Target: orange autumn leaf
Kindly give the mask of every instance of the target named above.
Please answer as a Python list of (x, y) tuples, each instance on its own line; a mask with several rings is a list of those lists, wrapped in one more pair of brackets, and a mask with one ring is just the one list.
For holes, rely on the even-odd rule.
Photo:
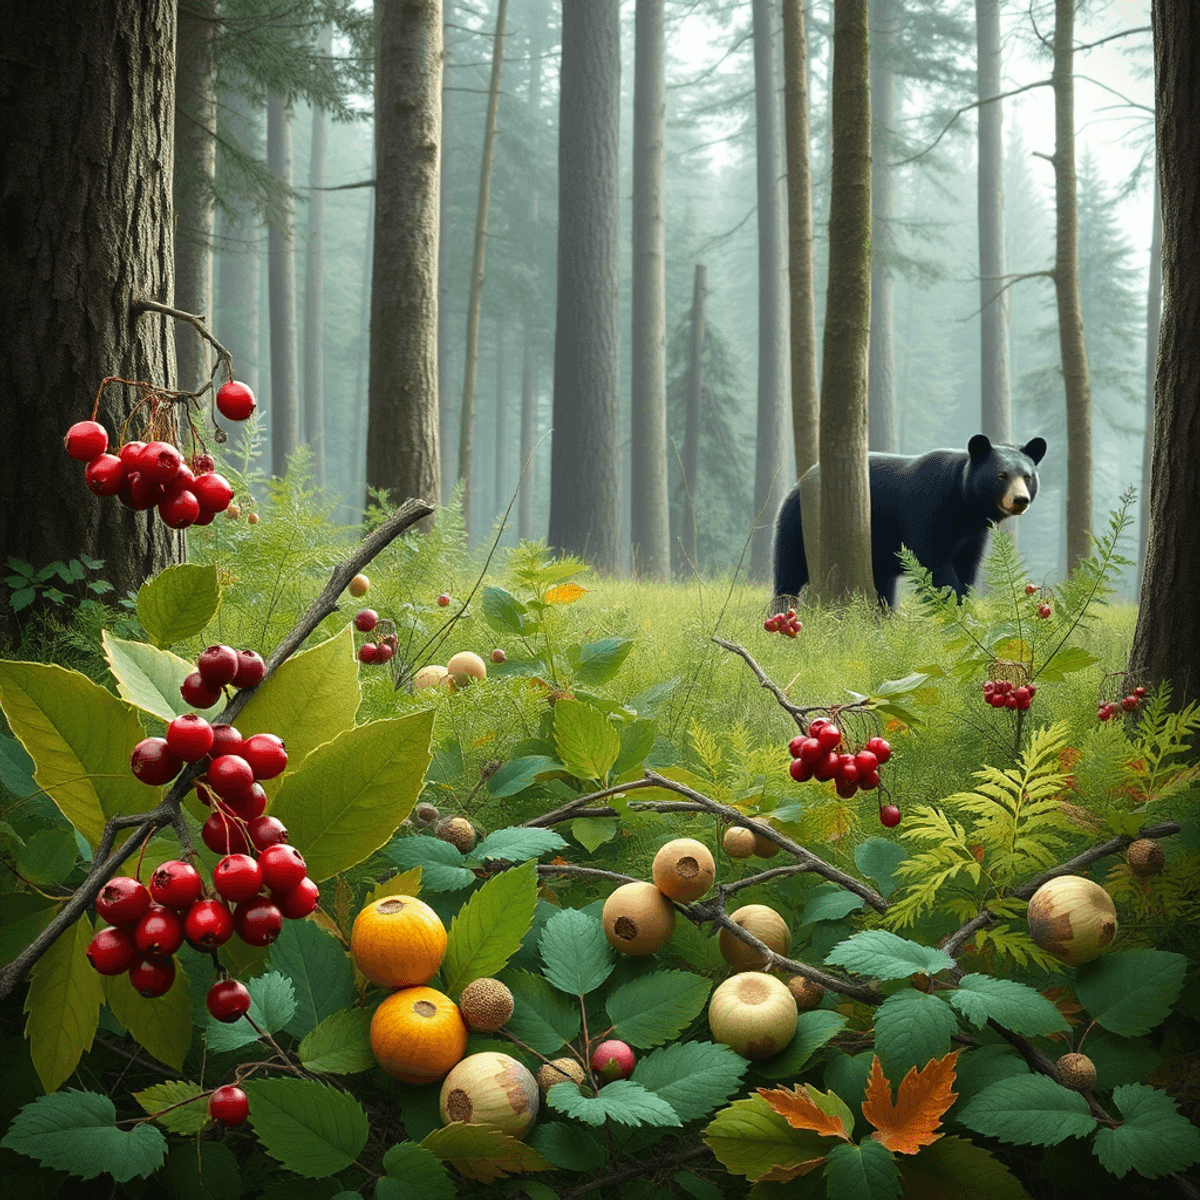
[(578, 600), (588, 590), (577, 584), (571, 583), (564, 583), (548, 589), (543, 596), (544, 604), (568, 604)]
[(841, 1101), (831, 1094), (824, 1095), (816, 1090), (811, 1083), (795, 1089), (758, 1089), (758, 1094), (794, 1128), (813, 1131), (820, 1135), (850, 1140), (847, 1119), (850, 1115)]
[(878, 1057), (874, 1056), (862, 1112), (876, 1130), (871, 1136), (894, 1153), (915, 1154), (923, 1147), (939, 1139), (943, 1135), (934, 1132), (944, 1114), (956, 1098), (952, 1088), (956, 1075), (955, 1066), (959, 1051), (952, 1051), (940, 1060), (931, 1058), (923, 1069), (911, 1068), (899, 1085), (896, 1102), (892, 1103), (890, 1083), (883, 1074)]

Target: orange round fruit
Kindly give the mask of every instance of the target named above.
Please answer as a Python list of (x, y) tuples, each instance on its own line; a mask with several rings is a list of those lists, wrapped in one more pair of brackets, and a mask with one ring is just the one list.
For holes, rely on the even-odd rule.
[(415, 986), (395, 991), (383, 1001), (372, 1018), (370, 1033), (372, 1051), (379, 1066), (389, 1074), (403, 1082), (417, 1084), (430, 1083), (440, 1079), (464, 1057), (469, 1032), (457, 1006), (448, 996), (428, 986)]
[(384, 987), (406, 988), (427, 983), (438, 971), (446, 952), (448, 937), (445, 927), (435, 911), (422, 901), (412, 896), (398, 895), (382, 898), (364, 907), (355, 920), (351, 937), (351, 951), (356, 965), (371, 982)]

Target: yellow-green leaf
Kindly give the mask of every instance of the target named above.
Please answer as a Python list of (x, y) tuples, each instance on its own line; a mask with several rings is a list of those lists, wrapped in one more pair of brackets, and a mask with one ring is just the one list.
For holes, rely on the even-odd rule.
[(620, 751), (619, 734), (601, 711), (580, 701), (563, 699), (554, 706), (554, 736), (560, 759), (570, 772), (582, 779), (606, 780), (608, 771), (616, 761)]
[(401, 873), (379, 884), (368, 892), (362, 906), (367, 907), (376, 900), (395, 895), (419, 896), (423, 867), (417, 866)]
[(491, 1183), (510, 1174), (552, 1169), (552, 1165), (536, 1150), (492, 1125), (453, 1122), (428, 1134), (420, 1144), (467, 1177), (485, 1183)]
[(304, 855), (310, 877), (318, 882), (356, 865), (386, 843), (416, 803), (431, 757), (432, 710), (424, 710), (404, 717), (381, 720), (348, 729), (310, 754), (298, 770), (288, 771), (270, 811), (289, 829), (290, 840)]
[(190, 994), (189, 977), (177, 960), (175, 981), (168, 992), (157, 998), (145, 998), (133, 989), (125, 975), (104, 978), (104, 994), (108, 1006), (118, 1021), (143, 1048), (156, 1058), (176, 1070), (181, 1070), (192, 1040), (193, 1021)]
[(811, 1131), (793, 1128), (781, 1114), (775, 1112), (760, 1094), (738, 1100), (718, 1112), (703, 1132), (703, 1140), (729, 1172), (757, 1180), (776, 1168), (795, 1169), (822, 1159), (834, 1143)]
[(145, 1112), (170, 1131), (182, 1135), (194, 1134), (203, 1130), (212, 1124), (208, 1111), (206, 1093), (198, 1084), (187, 1081), (172, 1081), (153, 1085), (133, 1094)]
[(25, 1011), (28, 1015), (25, 1032), (30, 1041), (31, 1057), (43, 1087), (47, 1093), (53, 1092), (73, 1074), (83, 1053), (91, 1048), (98, 1025), (103, 992), (101, 978), (86, 959), (86, 949), (92, 937), (92, 929), (87, 917), (81, 917), (59, 937), (33, 968), (31, 984), (25, 1002)]
[(211, 722), (224, 706), (224, 698), (209, 709), (197, 710), (185, 702), (179, 689), (186, 677), (195, 669), (194, 664), (172, 653), (141, 642), (123, 640), (104, 630), (102, 634), (102, 644), (106, 661), (117, 683), (119, 694), (131, 704), (167, 722), (185, 713), (198, 711)]
[(186, 563), (166, 568), (139, 589), (137, 600), (138, 617), (154, 645), (162, 647), (181, 641), (201, 632), (211, 621), (220, 603), (221, 590), (217, 580), (216, 567)]
[(144, 734), (135, 713), (126, 703), (80, 673), (52, 664), (0, 660), (0, 705), (14, 735), (36, 763), (35, 780), (94, 849), (98, 843), (106, 819), (119, 814), (145, 811), (158, 803), (160, 792), (139, 782), (130, 772), (129, 756)]
[(491, 878), (468, 900), (454, 917), (449, 933), (447, 950), (441, 971), (446, 993), (458, 996), (464, 987), (475, 979), (495, 975), (507, 965), (531, 927), (537, 903), (536, 862), (530, 860)]
[(565, 583), (547, 589), (543, 596), (543, 602), (549, 605), (556, 604), (563, 605), (573, 603), (587, 593), (587, 589), (577, 584), (571, 583)]

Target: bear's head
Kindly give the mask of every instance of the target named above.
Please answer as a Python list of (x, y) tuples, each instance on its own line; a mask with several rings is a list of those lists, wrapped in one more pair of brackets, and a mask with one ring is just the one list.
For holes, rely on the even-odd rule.
[(1036, 497), (1038, 486), (1037, 466), (1048, 448), (1043, 438), (1037, 436), (1021, 447), (992, 443), (986, 435), (980, 434), (971, 438), (968, 444), (969, 463), (968, 487), (972, 495), (992, 510), (995, 519), (1021, 515)]

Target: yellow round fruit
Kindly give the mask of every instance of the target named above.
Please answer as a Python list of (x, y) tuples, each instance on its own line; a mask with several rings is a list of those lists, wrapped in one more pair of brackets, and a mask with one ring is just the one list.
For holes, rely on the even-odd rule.
[(1077, 966), (1099, 957), (1116, 937), (1117, 917), (1112, 899), (1101, 886), (1081, 876), (1063, 875), (1050, 880), (1037, 889), (1027, 905), (1027, 921), (1031, 939), (1066, 965)]
[(440, 1114), (444, 1123), (461, 1122), (495, 1126), (517, 1139), (524, 1138), (535, 1121), (540, 1103), (540, 1093), (533, 1075), (524, 1065), (509, 1055), (497, 1052), (480, 1052), (465, 1057), (449, 1072), (442, 1086), (439, 1101)]
[(750, 857), (754, 852), (758, 838), (751, 830), (743, 826), (731, 826), (725, 831), (722, 841), (725, 852), (732, 858), (746, 859)]
[(347, 586), (347, 590), (352, 597), (359, 598), (365, 595), (368, 591), (370, 587), (370, 580), (365, 574), (359, 573), (352, 578)]
[(700, 898), (712, 885), (715, 874), (714, 858), (706, 845), (694, 839), (677, 838), (660, 848), (653, 862), (652, 871), (654, 884), (662, 893), (672, 899), (686, 902)]
[(717, 987), (710, 998), (708, 1020), (714, 1040), (729, 1047), (744, 1057), (757, 1060), (770, 1057), (786, 1047), (794, 1035), (798, 1021), (796, 1003), (788, 987), (775, 977), (759, 972), (743, 972), (729, 978)]
[(430, 664), (418, 670), (413, 678), (413, 686), (415, 690), (420, 690), (433, 687), (439, 687), (447, 691), (452, 690), (452, 682), (448, 670), (443, 666), (436, 664)]
[(382, 898), (364, 907), (355, 919), (351, 937), (351, 952), (356, 965), (370, 981), (383, 987), (406, 988), (426, 983), (438, 972), (446, 951), (448, 938), (446, 929), (437, 913), (421, 900), (410, 896), (400, 895)]
[[(741, 907), (729, 915), (732, 922), (741, 927), (764, 943), (777, 955), (786, 955), (790, 946), (790, 931), (785, 921), (776, 911), (765, 905), (752, 904)], [(718, 937), (719, 950), (725, 961), (738, 970), (762, 970), (766, 961), (762, 953), (737, 937), (728, 928), (721, 928)]]
[(670, 900), (652, 883), (639, 881), (621, 885), (612, 892), (603, 906), (602, 923), (607, 940), (621, 953), (636, 956), (650, 955), (665, 945), (674, 931), (676, 912)]
[(487, 670), (485, 662), (479, 655), (469, 651), (462, 651), (452, 656), (447, 663), (447, 670), (453, 682), (455, 688), (462, 688), (473, 682), (485, 680), (487, 676)]
[(458, 1008), (448, 996), (426, 985), (401, 989), (389, 995), (376, 1010), (371, 1023), (370, 1038), (373, 1053), (379, 1066), (389, 1074), (404, 1082), (418, 1084), (434, 1082), (442, 1077), (464, 1057), (469, 1032)]

